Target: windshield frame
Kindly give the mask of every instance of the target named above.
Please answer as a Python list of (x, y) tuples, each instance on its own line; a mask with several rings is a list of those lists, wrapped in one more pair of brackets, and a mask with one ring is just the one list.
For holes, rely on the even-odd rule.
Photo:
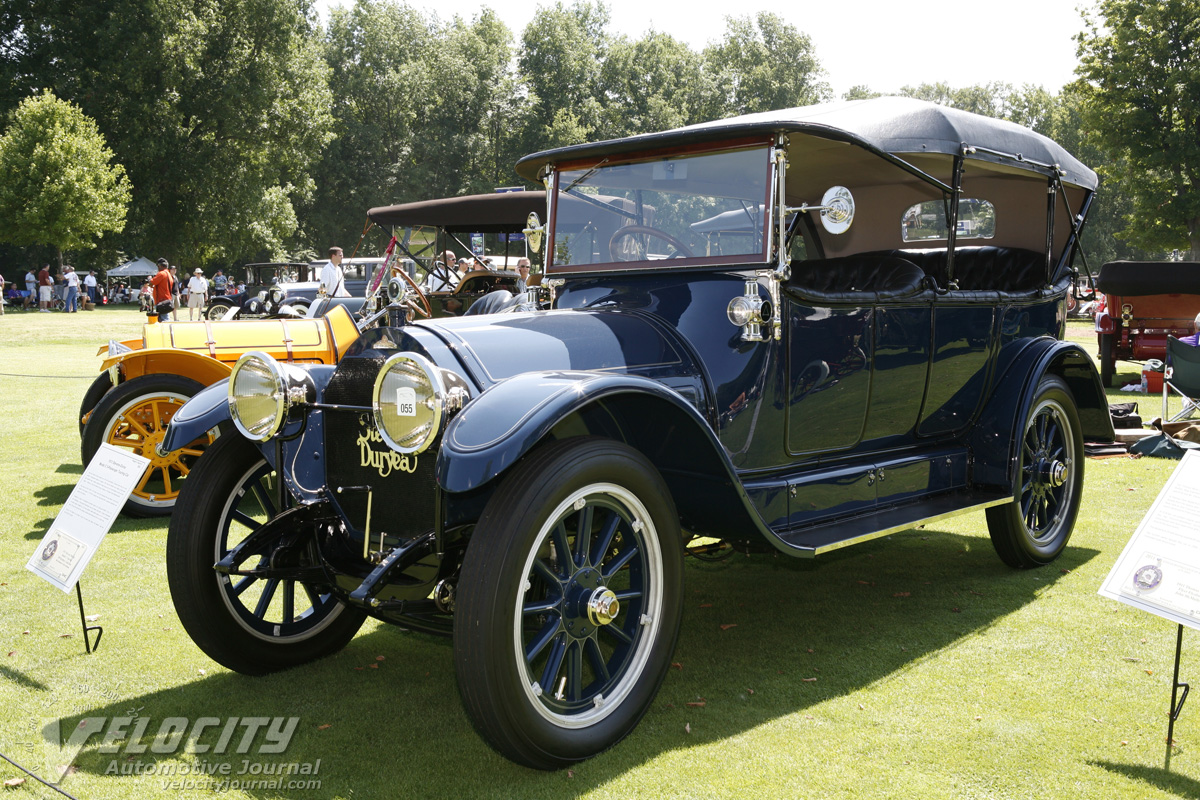
[[(776, 167), (772, 151), (775, 144), (771, 138), (751, 137), (698, 146), (624, 154), (618, 158), (603, 157), (565, 162), (555, 165), (547, 194), (549, 203), (545, 261), (547, 274), (566, 274), (599, 273), (691, 268), (749, 268), (770, 264), (774, 248), (773, 221), (776, 216), (773, 187)], [(761, 251), (710, 256), (701, 255), (628, 261), (601, 261), (581, 264), (555, 263), (559, 202), (564, 189), (570, 190), (580, 183), (587, 185), (592, 174), (611, 168), (704, 156), (741, 153), (746, 151), (761, 151), (763, 173), (762, 196), (757, 202), (761, 210)]]

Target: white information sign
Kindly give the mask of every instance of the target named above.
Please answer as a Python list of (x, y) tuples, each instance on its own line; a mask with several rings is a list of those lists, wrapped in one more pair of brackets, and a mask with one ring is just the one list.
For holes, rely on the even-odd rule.
[(1200, 451), (1188, 450), (1132, 536), (1099, 590), (1100, 594), (1189, 627), (1200, 629)]
[(124, 449), (102, 444), (25, 567), (65, 592), (71, 590), (112, 525), (128, 497), (141, 478), (150, 460)]

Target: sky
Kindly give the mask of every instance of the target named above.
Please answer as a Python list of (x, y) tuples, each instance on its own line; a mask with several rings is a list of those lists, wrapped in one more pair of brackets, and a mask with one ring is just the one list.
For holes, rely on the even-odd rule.
[[(730, 7), (739, 17), (769, 10), (810, 37), (836, 97), (858, 84), (879, 92), (895, 91), (906, 85), (945, 82), (956, 88), (993, 81), (1040, 85), (1054, 94), (1073, 79), (1076, 62), (1074, 36), (1084, 28), (1077, 6), (1091, 6), (1089, 0), (1007, 0), (1003, 2), (968, 4), (963, 3), (812, 0), (787, 4), (748, 0), (734, 4), (719, 4), (706, 0), (609, 0), (610, 32), (638, 39), (651, 28), (685, 41), (696, 50), (722, 38)], [(539, 5), (552, 5), (552, 0), (490, 0), (484, 3), (495, 11), (513, 33), (516, 43)], [(437, 14), (444, 21), (457, 15), (469, 20), (478, 14), (482, 4), (478, 0), (407, 0), (410, 6)], [(331, 6), (352, 5), (351, 0), (316, 0), (323, 14)]]

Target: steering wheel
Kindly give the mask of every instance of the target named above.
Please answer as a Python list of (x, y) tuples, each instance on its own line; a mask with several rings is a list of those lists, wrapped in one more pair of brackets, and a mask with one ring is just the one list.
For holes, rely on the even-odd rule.
[[(406, 291), (402, 301), (405, 305), (412, 309), (414, 313), (427, 318), (432, 317), (432, 310), (427, 298), (415, 281), (403, 268), (395, 270), (399, 276), (403, 278), (412, 291), (411, 293)], [(418, 305), (416, 301), (418, 298), (421, 303)]]
[(622, 227), (615, 232), (609, 242), (609, 248), (610, 256), (613, 261), (625, 261), (642, 260), (637, 258), (622, 257), (630, 255), (630, 251), (626, 250), (622, 243), (624, 239), (638, 235), (648, 235), (663, 240), (672, 246), (676, 251), (671, 257), (694, 257), (694, 252), (678, 239), (663, 231), (647, 226), (631, 225)]

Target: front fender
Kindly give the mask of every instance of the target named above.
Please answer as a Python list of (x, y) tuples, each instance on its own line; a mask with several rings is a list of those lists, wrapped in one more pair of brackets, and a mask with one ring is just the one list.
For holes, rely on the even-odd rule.
[(598, 372), (546, 371), (519, 375), (496, 384), (468, 404), (448, 425), (435, 468), (439, 487), (452, 494), (472, 491), (501, 475), (542, 440), (551, 437), (598, 435), (621, 441), (641, 451), (654, 464), (670, 487), (684, 527), (692, 532), (744, 537), (752, 529), (771, 539), (770, 531), (754, 508), (725, 451), (701, 413), (681, 395), (659, 381), (634, 375)]
[(180, 349), (155, 348), (134, 350), (105, 360), (102, 365), (102, 371), (116, 366), (123, 381), (149, 374), (172, 374), (190, 378), (206, 386), (229, 377), (233, 365), (219, 361), (212, 357)]
[(974, 457), (972, 483), (1010, 490), (1015, 484), (1022, 426), (1028, 417), (1038, 385), (1044, 375), (1052, 373), (1063, 378), (1075, 397), (1084, 441), (1112, 442), (1115, 437), (1106, 396), (1093, 360), (1079, 344), (1040, 337), (1030, 342), (1009, 362), (978, 422), (971, 430), (970, 443)]
[[(520, 375), (500, 382), (471, 402), (448, 424), (438, 459), (437, 478), (440, 486), (450, 492), (462, 492), (477, 488), (508, 468), (562, 420), (571, 414), (608, 396), (630, 393), (652, 396), (670, 403), (692, 418), (698, 429), (709, 430), (703, 418), (678, 394), (656, 381), (632, 375), (579, 372), (534, 372)], [(713, 445), (719, 446), (709, 431)]]
[(232, 420), (228, 402), (228, 379), (226, 378), (204, 388), (184, 404), (172, 417), (160, 447), (163, 452), (170, 452), (186, 446), (207, 431), (221, 424)]

